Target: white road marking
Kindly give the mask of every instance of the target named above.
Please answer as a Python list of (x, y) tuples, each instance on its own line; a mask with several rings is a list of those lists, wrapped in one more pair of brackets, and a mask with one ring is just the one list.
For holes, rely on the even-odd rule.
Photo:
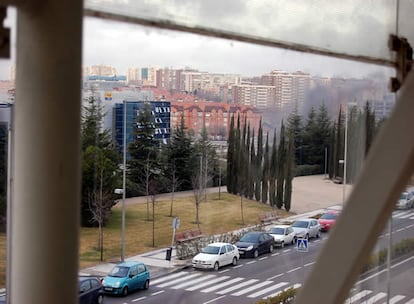
[(254, 285), (247, 288), (242, 289), (242, 290), (232, 294), (230, 295), (234, 296), (239, 296), (247, 293), (262, 287), (273, 283), (273, 281), (264, 281)]
[(232, 284), (240, 281), (244, 279), (243, 278), (239, 278), (241, 277), (233, 279), (229, 281), (227, 281), (222, 283), (211, 287), (206, 289), (201, 290), (201, 292), (207, 293), (213, 291), (214, 291), (221, 288)]
[(373, 292), (370, 290), (364, 290), (358, 293), (357, 293), (349, 298), (345, 301), (345, 304), (350, 304), (355, 302), (356, 301), (361, 300), (359, 299), (363, 298)]
[(271, 256), (276, 256), (280, 254), (281, 253), (273, 253), (275, 254), (271, 254)]
[(246, 264), (252, 264), (256, 263), (255, 259), (254, 261), (247, 262)]
[(133, 299), (132, 302), (136, 302), (141, 301), (145, 299), (146, 299), (145, 295), (144, 297), (136, 298), (138, 299)]
[(222, 273), (224, 273), (230, 271), (230, 269), (227, 269), (217, 272), (221, 274)]
[(208, 276), (203, 276), (200, 278), (195, 279), (184, 282), (180, 284), (176, 285), (170, 288), (175, 289), (180, 289), (188, 286), (193, 285), (198, 283), (209, 279), (215, 277), (215, 275), (206, 275)]
[(164, 277), (158, 278), (160, 279), (151, 280), (151, 285), (155, 285), (162, 282), (178, 277), (189, 274), (187, 273), (189, 272), (179, 272), (174, 274), (168, 275)]
[(290, 273), (295, 271), (301, 269), (301, 267), (297, 267), (297, 268), (292, 269), (286, 272), (286, 273)]
[(220, 299), (221, 299), (225, 297), (225, 295), (218, 297), (209, 301), (203, 303), (203, 304), (207, 304), (215, 302)]
[(307, 267), (312, 265), (316, 263), (317, 262), (310, 262), (312, 263), (308, 263), (303, 266), (306, 267)]
[(379, 293), (372, 297), (368, 299), (367, 298), (366, 304), (373, 304), (385, 297), (386, 297), (387, 294), (382, 292)]
[(405, 298), (405, 296), (401, 295), (397, 295), (391, 298), (389, 303), (392, 304), (394, 304)]
[(253, 279), (251, 279), (233, 286), (223, 290), (217, 292), (215, 293), (221, 294), (225, 294), (234, 290), (239, 289), (247, 285), (250, 285), (258, 281), (259, 280)]
[(197, 274), (188, 275), (184, 277), (178, 278), (174, 280), (164, 283), (157, 285), (157, 287), (162, 288), (173, 285), (180, 282), (197, 277), (201, 275), (200, 273), (195, 273)]
[(279, 274), (275, 276), (269, 278), (266, 280), (271, 280), (279, 277), (284, 275), (286, 273), (282, 273), (280, 274)]
[(223, 277), (219, 277), (212, 280), (207, 281), (203, 283), (190, 287), (184, 290), (191, 291), (192, 291), (203, 288), (209, 285), (223, 281), (229, 278), (229, 276), (221, 276)]
[(281, 282), (277, 284), (266, 288), (259, 291), (248, 296), (249, 298), (253, 298), (261, 296), (271, 291), (279, 289), (284, 286), (288, 284), (287, 282)]
[(151, 294), (151, 296), (156, 296), (157, 295), (165, 292), (165, 290), (162, 290)]
[(258, 259), (261, 260), (259, 261), (264, 260), (268, 259), (268, 257), (263, 257)]

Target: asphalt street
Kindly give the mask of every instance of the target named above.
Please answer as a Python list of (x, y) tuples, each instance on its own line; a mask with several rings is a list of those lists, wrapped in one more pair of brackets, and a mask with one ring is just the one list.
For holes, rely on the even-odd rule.
[[(320, 239), (312, 239), (309, 243), (309, 252), (297, 252), (295, 245), (276, 249), (273, 253), (265, 254), (256, 259), (241, 259), (237, 266), (228, 266), (221, 268), (218, 272), (194, 270), (190, 267), (153, 279), (149, 290), (136, 292), (124, 298), (112, 297), (107, 297), (104, 303), (201, 303), (205, 304), (214, 303), (254, 303), (259, 299), (273, 296), (287, 288), (301, 286), (312, 268), (325, 241), (329, 237), (329, 233), (324, 233)], [(383, 267), (375, 269), (361, 276), (354, 286), (346, 303), (384, 303), (387, 299), (387, 292), (390, 291), (389, 303), (405, 304), (414, 304), (414, 298), (413, 277), (414, 273), (414, 257), (410, 255), (399, 258), (393, 261), (391, 269), (391, 284), (387, 285), (387, 270)], [(392, 239), (394, 243), (414, 235), (414, 209), (404, 211), (396, 211), (393, 215), (393, 228)], [(386, 228), (379, 238), (377, 243), (376, 250), (388, 246), (388, 233)]]

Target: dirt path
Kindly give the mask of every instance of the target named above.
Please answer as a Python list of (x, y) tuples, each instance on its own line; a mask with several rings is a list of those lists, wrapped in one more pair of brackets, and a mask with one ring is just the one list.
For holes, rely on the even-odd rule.
[[(331, 181), (324, 178), (324, 175), (314, 175), (312, 176), (303, 176), (294, 178), (293, 183), (291, 212), (299, 214), (311, 211), (318, 209), (325, 208), (335, 205), (342, 204), (343, 198), (343, 185), (334, 183)], [(141, 197), (129, 198), (125, 200), (126, 205), (141, 203), (145, 203), (147, 201), (145, 196)], [(174, 198), (179, 198), (193, 196), (193, 191), (184, 191), (174, 193)], [(172, 196), (168, 193), (164, 194), (157, 195), (157, 200), (169, 199)], [(208, 193), (219, 192), (219, 186), (214, 188), (208, 188)], [(346, 196), (350, 194), (351, 186), (347, 186), (346, 192)], [(227, 192), (226, 187), (222, 186), (220, 191)], [(115, 207), (121, 207), (121, 199), (118, 203)]]

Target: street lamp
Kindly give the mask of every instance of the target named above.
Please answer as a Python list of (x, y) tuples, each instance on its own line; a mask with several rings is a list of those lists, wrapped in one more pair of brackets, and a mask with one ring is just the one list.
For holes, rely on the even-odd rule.
[(355, 102), (349, 102), (346, 104), (345, 111), (345, 135), (344, 154), (344, 167), (343, 186), (343, 204), (345, 203), (346, 189), (347, 169), (347, 152), (348, 132), (348, 106), (357, 106), (357, 103)]
[(122, 199), (122, 220), (121, 241), (121, 261), (123, 262), (125, 258), (125, 208), (126, 186), (126, 131), (127, 133), (126, 126), (126, 112), (127, 112), (126, 108), (127, 104), (125, 100), (123, 102), (124, 113), (123, 122), (123, 178)]

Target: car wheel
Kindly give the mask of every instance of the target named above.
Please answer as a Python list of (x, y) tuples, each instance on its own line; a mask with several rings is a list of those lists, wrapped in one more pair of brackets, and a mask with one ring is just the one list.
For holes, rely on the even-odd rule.
[(144, 285), (143, 289), (147, 290), (149, 287), (149, 280), (146, 280), (144, 284)]
[(321, 234), (320, 236), (320, 232), (319, 229), (316, 235), (316, 238), (320, 238)]
[(274, 249), (274, 247), (272, 243), (269, 248), (269, 253), (272, 253)]
[(233, 257), (232, 264), (234, 266), (238, 265), (237, 264), (237, 257)]
[(219, 270), (219, 263), (217, 262), (215, 262), (214, 266), (214, 270), (217, 271)]
[(292, 244), (296, 244), (297, 240), (297, 239), (295, 236), (292, 240)]
[(281, 248), (284, 248), (284, 241), (282, 241), (281, 244)]
[(309, 240), (309, 234), (306, 234), (305, 239), (308, 240)]
[(104, 300), (104, 296), (101, 294), (99, 295), (98, 296), (96, 302), (96, 304), (103, 304)]
[(129, 287), (125, 286), (122, 291), (122, 295), (125, 296), (129, 295), (128, 294), (128, 288)]
[(259, 255), (258, 249), (255, 249), (253, 255), (254, 258), (257, 258)]

